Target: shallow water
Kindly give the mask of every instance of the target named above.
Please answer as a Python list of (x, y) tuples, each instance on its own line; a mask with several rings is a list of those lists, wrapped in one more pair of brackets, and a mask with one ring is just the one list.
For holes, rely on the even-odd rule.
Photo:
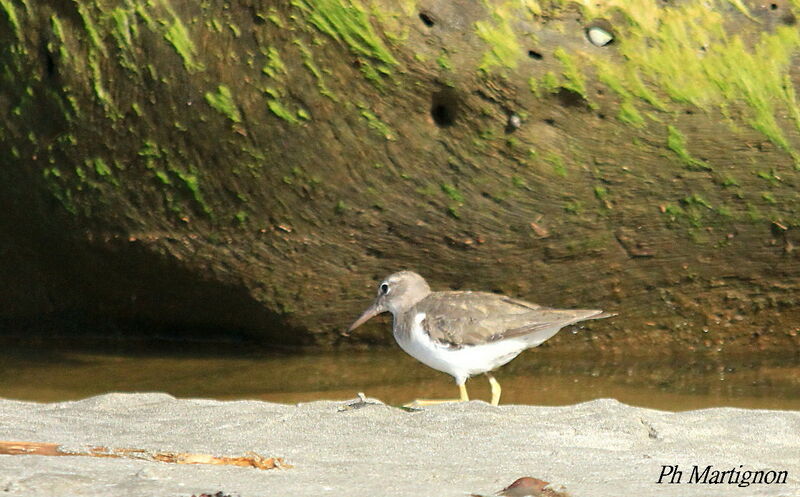
[[(398, 350), (328, 354), (281, 354), (255, 352), (247, 348), (216, 345), (179, 345), (167, 343), (86, 347), (45, 342), (38, 345), (0, 345), (0, 397), (45, 402), (77, 399), (109, 392), (163, 391), (178, 397), (200, 397), (222, 399), (254, 399), (290, 403), (327, 399), (346, 400), (361, 392), (390, 404), (402, 404), (417, 398), (451, 398), (459, 393), (449, 376), (427, 368)], [(531, 349), (495, 373), (503, 388), (502, 404), (566, 405), (609, 396), (631, 405), (676, 411), (721, 406), (800, 410), (800, 357), (793, 355), (710, 356), (694, 354), (656, 358), (629, 357), (614, 355), (574, 356), (560, 349)], [(467, 383), (471, 398), (489, 400), (488, 382), (480, 375)]]

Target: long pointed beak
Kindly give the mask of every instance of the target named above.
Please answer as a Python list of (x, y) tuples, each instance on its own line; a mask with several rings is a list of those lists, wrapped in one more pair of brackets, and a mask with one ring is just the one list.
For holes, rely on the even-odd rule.
[(383, 305), (377, 301), (366, 310), (362, 314), (348, 329), (347, 333), (349, 333), (373, 317), (387, 310), (384, 305)]

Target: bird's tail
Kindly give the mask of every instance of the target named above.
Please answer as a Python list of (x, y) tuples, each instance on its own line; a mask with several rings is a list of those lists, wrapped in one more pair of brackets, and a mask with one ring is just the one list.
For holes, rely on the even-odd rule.
[(597, 312), (599, 313), (582, 319), (589, 320), (602, 319), (616, 316), (619, 314), (618, 313), (599, 311)]

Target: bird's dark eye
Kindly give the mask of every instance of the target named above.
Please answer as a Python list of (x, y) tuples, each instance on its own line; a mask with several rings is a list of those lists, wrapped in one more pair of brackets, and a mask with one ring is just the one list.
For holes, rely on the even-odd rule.
[(381, 294), (387, 294), (389, 290), (389, 285), (386, 283), (382, 283), (379, 288)]

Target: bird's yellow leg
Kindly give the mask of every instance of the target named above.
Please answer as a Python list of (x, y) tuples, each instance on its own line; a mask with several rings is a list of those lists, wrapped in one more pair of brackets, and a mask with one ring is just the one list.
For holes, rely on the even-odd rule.
[(491, 404), (494, 406), (498, 406), (502, 390), (500, 385), (498, 381), (494, 377), (494, 376), (487, 372), (486, 375), (490, 383), (491, 389)]
[(460, 399), (417, 399), (410, 403), (404, 405), (404, 407), (419, 407), (429, 405), (434, 405), (443, 403), (460, 402), (464, 402), (469, 401), (469, 397), (465, 383), (458, 385), (460, 394)]

